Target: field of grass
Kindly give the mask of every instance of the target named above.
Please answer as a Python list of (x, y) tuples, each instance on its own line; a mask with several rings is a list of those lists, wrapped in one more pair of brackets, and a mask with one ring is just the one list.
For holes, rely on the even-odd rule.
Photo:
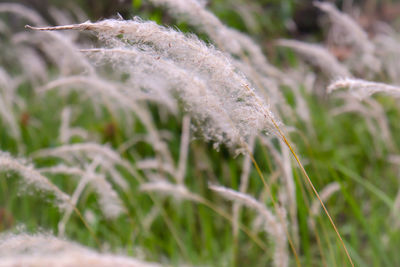
[[(64, 164), (104, 176), (121, 201), (122, 212), (111, 219), (102, 210), (101, 197), (93, 186), (87, 185), (80, 194), (76, 207), (83, 217), (76, 212), (72, 213), (61, 236), (98, 251), (121, 254), (167, 266), (279, 266), (275, 257), (276, 237), (267, 228), (260, 213), (243, 203), (237, 216), (240, 230), (235, 231), (234, 201), (210, 188), (213, 184), (239, 191), (247, 163), (250, 167), (246, 194), (258, 200), (272, 213), (281, 225), (281, 216), (297, 256), (286, 242), (289, 266), (351, 266), (341, 243), (300, 168), (274, 129), (262, 129), (260, 134), (243, 139), (253, 152), (230, 144), (227, 137), (217, 141), (209, 133), (213, 118), (199, 119), (199, 107), (188, 106), (187, 98), (180, 96), (181, 91), (172, 89), (172, 96), (178, 95), (174, 113), (168, 109), (167, 104), (156, 101), (135, 101), (137, 108), (150, 115), (154, 129), (171, 158), (172, 172), (161, 165), (168, 161), (141, 114), (100, 93), (88, 93), (83, 84), (69, 84), (41, 93), (37, 90), (57, 78), (88, 74), (77, 69), (68, 69), (51, 61), (38, 44), (15, 42), (14, 36), (22, 32), (36, 36), (44, 33), (21, 28), (22, 24), (34, 24), (26, 19), (8, 26), (11, 31), (2, 31), (1, 43), (5, 48), (0, 60), (1, 68), (15, 81), (22, 79), (12, 96), (19, 97), (9, 104), (20, 136), (15, 136), (7, 119), (0, 113), (0, 150), (9, 153), (14, 158), (23, 158), (37, 170)], [(319, 66), (308, 65), (294, 49), (275, 46), (267, 51), (262, 44), (281, 34), (291, 37), (284, 29), (284, 21), (293, 14), (293, 2), (271, 5), (279, 11), (268, 22), (256, 16), (257, 27), (249, 28), (248, 24), (238, 22), (240, 14), (224, 8), (224, 1), (217, 1), (205, 8), (216, 13), (225, 23), (257, 36), (270, 59), (298, 89), (293, 89), (285, 82), (277, 83), (290, 114), (278, 103), (270, 104), (283, 130), (334, 221), (355, 266), (399, 266), (400, 212), (399, 184), (400, 112), (398, 96), (384, 93), (371, 96), (359, 101), (353, 99), (349, 90), (340, 90), (345, 98), (324, 91), (332, 80)], [(0, 231), (18, 233), (49, 233), (60, 236), (60, 223), (66, 212), (54, 205), (56, 197), (27, 184), (26, 179), (18, 171), (10, 171), (0, 163)], [(96, 76), (108, 81), (116, 81), (132, 86), (131, 77), (147, 77), (149, 85), (153, 78), (157, 81), (157, 71), (150, 69), (150, 76), (141, 76), (126, 68), (126, 73), (119, 71), (130, 60), (95, 58), (77, 50), (88, 47), (102, 47), (92, 35), (82, 34), (82, 45), (76, 46), (76, 53), (95, 62)], [(38, 150), (88, 142), (100, 144), (112, 149), (129, 165), (139, 171), (133, 172), (119, 161), (107, 169), (108, 159), (96, 156), (76, 156), (41, 157)], [(196, 27), (185, 22), (185, 18), (176, 20), (165, 8), (154, 8), (144, 1), (133, 1), (131, 12), (141, 17), (170, 25), (178, 24), (181, 31), (196, 31)], [(27, 71), (30, 65), (23, 66), (17, 58), (24, 60), (23, 48), (32, 46), (44, 59), (48, 77), (42, 79)], [(81, 179), (77, 175), (43, 173), (50, 181), (69, 196), (73, 195)], [(340, 62), (358, 78), (396, 84), (384, 68), (379, 72), (360, 73), (360, 68), (353, 68), (355, 59), (350, 57), (348, 62)], [(84, 130), (85, 136), (74, 136), (62, 141), (62, 118), (68, 107), (71, 113), (67, 128)], [(182, 62), (170, 55), (169, 47), (153, 56), (154, 60)], [(150, 188), (163, 181), (175, 186), (172, 190)], [(268, 186), (264, 185), (255, 166), (250, 163), (249, 155), (253, 156)], [(336, 191), (324, 199), (324, 189), (334, 183)], [(294, 196), (287, 187), (285, 175), (293, 178)], [(208, 42), (214, 43), (206, 31), (198, 30), (199, 36)], [(355, 110), (340, 111), (349, 98)], [(111, 177), (117, 174), (126, 182), (125, 189)], [(204, 78), (207, 84), (215, 82), (214, 76), (207, 81), (208, 74), (199, 71), (199, 77)], [(7, 100), (7, 86), (0, 85), (0, 96)], [(291, 215), (290, 197), (295, 197), (294, 219)], [(7, 24), (7, 20), (16, 14), (2, 14), (0, 18)], [(143, 42), (137, 46), (148, 53), (147, 43)], [(228, 59), (247, 62), (237, 54)], [(125, 38), (123, 33), (111, 41), (116, 42)], [(152, 94), (152, 87), (148, 90), (141, 85), (142, 92)], [(72, 30), (55, 33), (72, 36)], [(263, 5), (262, 1), (251, 1), (253, 6)], [(273, 37), (260, 37), (263, 32), (269, 32)], [(306, 115), (301, 115), (298, 108), (306, 108)], [(385, 136), (385, 126), (391, 131), (389, 137)], [(298, 224), (298, 234), (293, 231), (293, 224)], [(138, 45), (131, 40), (126, 47)], [(8, 242), (0, 238), (0, 247)], [(278, 29), (269, 28), (274, 21)], [(316, 213), (311, 212), (313, 205), (318, 208)], [(189, 74), (197, 75), (195, 67)], [(248, 99), (238, 100), (238, 106)], [(151, 167), (144, 166), (153, 159)], [(358, 102), (364, 109), (356, 108)], [(284, 212), (277, 211), (277, 204)], [(114, 42), (105, 45), (112, 48)], [(190, 139), (187, 147), (185, 137)], [(177, 178), (182, 173), (184, 180)]]

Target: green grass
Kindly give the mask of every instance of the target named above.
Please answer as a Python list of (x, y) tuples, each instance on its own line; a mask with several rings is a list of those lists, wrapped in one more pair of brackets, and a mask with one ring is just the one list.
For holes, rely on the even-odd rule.
[[(369, 133), (364, 122), (359, 116), (349, 114), (332, 117), (326, 104), (322, 105), (317, 98), (309, 97), (315, 135), (310, 135), (300, 122), (297, 126), (301, 134), (293, 133), (291, 139), (314, 184), (320, 191), (328, 182), (337, 181), (341, 186), (341, 191), (335, 194), (326, 204), (338, 227), (357, 265), (383, 266), (394, 266), (400, 262), (396, 247), (399, 242), (399, 231), (393, 227), (391, 210), (397, 190), (397, 168), (386, 163), (387, 150), (376, 151), (373, 138)], [(125, 193), (117, 189), (130, 213), (114, 221), (104, 219), (99, 209), (95, 195), (87, 188), (79, 201), (78, 209), (83, 213), (89, 209), (96, 214), (96, 221), (90, 225), (99, 240), (108, 244), (111, 249), (124, 248), (127, 253), (136, 255), (135, 247), (142, 248), (147, 259), (162, 262), (166, 259), (177, 265), (183, 262), (224, 266), (249, 264), (253, 266), (265, 266), (271, 263), (270, 254), (263, 252), (245, 233), (240, 233), (238, 244), (235, 248), (230, 222), (203, 205), (184, 201), (179, 202), (171, 198), (138, 192), (138, 183), (125, 172), (126, 179), (130, 185), (130, 190)], [(25, 111), (31, 119), (40, 121), (40, 129), (29, 122), (23, 128), (23, 139), (28, 154), (40, 148), (60, 145), (57, 140), (60, 113), (63, 106), (74, 105), (82, 110), (75, 123), (103, 137), (104, 124), (112, 120), (119, 129), (111, 140), (103, 139), (117, 148), (125, 138), (123, 125), (104, 110), (104, 117), (96, 120), (90, 103), (80, 101), (76, 95), (63, 99), (57, 97), (55, 93), (50, 93), (43, 99), (36, 97), (31, 98)], [(236, 189), (239, 183), (242, 156), (235, 157), (222, 147), (219, 152), (200, 140), (191, 142), (186, 184), (191, 190), (205, 197), (224, 210), (229, 211), (232, 205), (207, 190), (207, 182), (217, 182)], [(57, 232), (57, 223), (61, 215), (46, 197), (27, 191), (28, 195), (20, 193), (17, 175), (3, 173), (0, 185), (0, 207), (14, 223), (8, 226), (4, 217), (0, 223), (3, 229), (21, 224), (29, 231), (40, 229)], [(304, 199), (313, 199), (306, 191), (300, 172), (296, 171), (295, 175), (298, 201), (298, 215), (300, 227), (300, 259), (304, 266), (320, 265), (321, 259), (315, 236), (307, 227), (308, 212)], [(323, 245), (322, 253), (329, 266), (347, 264), (341, 247), (326, 217), (322, 213), (317, 224), (317, 233)], [(67, 226), (67, 237), (86, 245), (96, 247), (95, 241), (77, 216), (73, 215)], [(168, 144), (172, 154), (178, 157), (179, 149), (180, 123), (171, 117), (167, 122), (157, 122), (159, 129), (169, 129), (175, 136)], [(255, 152), (255, 156), (267, 180), (271, 175), (271, 158), (267, 149), (258, 144)], [(123, 156), (134, 163), (133, 153), (142, 157), (151, 156), (153, 152), (148, 146), (141, 144), (128, 150)], [(72, 193), (77, 180), (62, 176), (51, 178), (54, 183), (68, 193)], [(146, 232), (141, 222), (155, 205), (163, 210)], [(257, 197), (263, 190), (263, 185), (253, 169), (248, 191)], [(14, 143), (3, 129), (1, 133), (1, 150), (17, 152)], [(240, 220), (248, 226), (255, 214), (244, 209)], [(38, 167), (55, 164), (54, 160), (35, 161)], [(258, 236), (269, 245), (268, 235)], [(278, 184), (272, 184), (272, 190), (276, 193)], [(136, 131), (143, 131), (142, 126), (137, 124)], [(390, 111), (396, 107), (389, 106)]]

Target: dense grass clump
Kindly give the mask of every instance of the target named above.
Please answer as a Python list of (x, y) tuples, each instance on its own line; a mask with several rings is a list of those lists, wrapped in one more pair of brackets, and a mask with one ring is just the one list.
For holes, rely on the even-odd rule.
[[(188, 32), (137, 17), (126, 20), (122, 18), (83, 22), (84, 13), (75, 6), (65, 10), (52, 8), (46, 19), (31, 8), (15, 3), (0, 3), (0, 42), (5, 52), (0, 57), (0, 231), (8, 231), (0, 236), (0, 260), (6, 266), (69, 265), (132, 266), (244, 266), (367, 266), (394, 266), (400, 262), (396, 249), (400, 243), (399, 226), (400, 193), (398, 177), (399, 151), (398, 127), (399, 107), (398, 66), (391, 60), (399, 56), (397, 35), (388, 25), (368, 34), (353, 17), (327, 2), (316, 2), (314, 8), (325, 14), (329, 26), (326, 41), (318, 43), (287, 38), (274, 41), (275, 58), (268, 59), (261, 46), (246, 34), (225, 25), (202, 0), (149, 0), (142, 15), (163, 12), (170, 23), (176, 20)], [(251, 9), (236, 1), (244, 20), (249, 24)], [(5, 23), (10, 16), (16, 23)], [(347, 51), (344, 55), (334, 51)]]

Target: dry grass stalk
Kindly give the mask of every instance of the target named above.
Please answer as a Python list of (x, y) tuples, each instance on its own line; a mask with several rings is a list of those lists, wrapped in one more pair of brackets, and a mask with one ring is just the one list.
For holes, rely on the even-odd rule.
[[(133, 47), (121, 49), (117, 48), (107, 49), (97, 49), (83, 50), (86, 52), (96, 52), (95, 58), (103, 60), (109, 60), (116, 65), (117, 70), (125, 71), (129, 70), (130, 74), (136, 78), (132, 81), (140, 80), (144, 81), (149, 80), (146, 76), (153, 73), (151, 80), (156, 82), (150, 85), (151, 92), (164, 91), (169, 91), (170, 95), (177, 95), (185, 102), (185, 108), (196, 120), (201, 126), (203, 135), (207, 139), (214, 141), (216, 145), (223, 143), (230, 145), (237, 144), (240, 139), (239, 133), (232, 123), (223, 101), (221, 101), (215, 91), (219, 89), (214, 85), (209, 85), (205, 79), (199, 75), (176, 65), (174, 62), (168, 59), (162, 59), (151, 52), (147, 53)], [(145, 76), (141, 75), (143, 71), (147, 74)], [(132, 60), (137, 64), (131, 64)], [(146, 87), (150, 86), (147, 83)]]

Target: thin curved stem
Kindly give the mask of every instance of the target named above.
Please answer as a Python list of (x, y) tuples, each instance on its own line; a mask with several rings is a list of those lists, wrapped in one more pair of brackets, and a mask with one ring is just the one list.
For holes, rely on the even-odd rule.
[(307, 173), (304, 167), (300, 161), (297, 155), (284, 134), (274, 119), (267, 113), (270, 119), (274, 126), (277, 130), (279, 134), (279, 135), (290, 150), (301, 170), (301, 171), (306, 178), (306, 180), (312, 189), (312, 190), (318, 199), (333, 228), (336, 233), (337, 236), (340, 241), (348, 259), (352, 267), (354, 267), (354, 264), (349, 253), (345, 244), (333, 220), (324, 204), (319, 195)]

